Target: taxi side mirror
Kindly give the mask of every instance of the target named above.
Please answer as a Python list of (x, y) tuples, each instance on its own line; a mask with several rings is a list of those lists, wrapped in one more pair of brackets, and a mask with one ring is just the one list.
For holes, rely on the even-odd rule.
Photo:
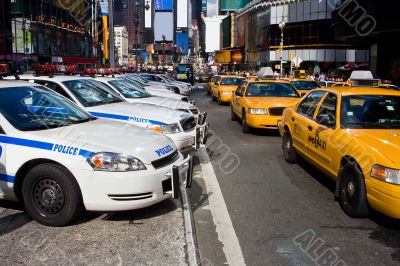
[(236, 89), (235, 95), (241, 97), (243, 96), (243, 93), (241, 91), (237, 90)]

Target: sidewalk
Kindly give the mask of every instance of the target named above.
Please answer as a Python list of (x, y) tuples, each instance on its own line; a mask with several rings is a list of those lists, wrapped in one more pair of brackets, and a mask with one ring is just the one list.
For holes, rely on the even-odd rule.
[(134, 211), (110, 214), (87, 213), (74, 225), (63, 228), (45, 227), (32, 220), (26, 213), (8, 207), (8, 202), (0, 201), (0, 260), (3, 265), (132, 265), (186, 265), (186, 253), (185, 230), (183, 220), (182, 209), (180, 201), (167, 200), (149, 208)]

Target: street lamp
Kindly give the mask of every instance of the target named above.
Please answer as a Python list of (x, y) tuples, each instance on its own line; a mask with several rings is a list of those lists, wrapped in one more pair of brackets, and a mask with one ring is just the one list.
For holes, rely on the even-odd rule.
[(279, 23), (279, 27), (281, 31), (281, 35), (280, 50), (280, 77), (284, 76), (283, 75), (283, 49), (284, 35), (284, 31), (285, 23), (286, 22), (282, 21)]
[[(136, 20), (135, 18), (136, 34), (135, 52), (136, 58), (136, 71), (139, 72), (138, 64), (139, 58), (139, 53), (138, 49), (140, 49), (140, 59), (142, 62), (143, 54), (142, 56), (143, 50), (142, 43), (142, 39), (140, 36), (143, 34), (142, 29), (139, 29), (139, 25), (143, 25), (139, 23), (140, 19), (139, 11), (140, 3), (141, 2), (137, 1), (135, 2), (136, 10)], [(149, 0), (146, 0), (144, 6), (144, 7), (146, 11), (150, 10)], [(139, 40), (140, 38), (140, 42), (139, 44)]]

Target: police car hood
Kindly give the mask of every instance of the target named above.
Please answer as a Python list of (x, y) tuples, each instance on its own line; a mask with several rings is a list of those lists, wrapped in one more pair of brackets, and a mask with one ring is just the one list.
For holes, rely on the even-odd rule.
[(362, 142), (366, 145), (370, 147), (381, 154), (381, 155), (386, 157), (394, 163), (398, 164), (400, 167), (400, 160), (399, 156), (400, 152), (400, 130), (380, 129), (353, 129), (348, 131), (355, 139)]
[(281, 107), (290, 107), (296, 105), (301, 98), (287, 97), (248, 97), (246, 98), (252, 108), (262, 108)]
[[(32, 132), (39, 140), (49, 142), (49, 140), (56, 145), (66, 146), (66, 148), (55, 149), (55, 152), (64, 152), (68, 150), (68, 146), (88, 151), (88, 154), (102, 152), (111, 152), (127, 154), (136, 157), (146, 164), (150, 163), (172, 153), (177, 149), (174, 143), (167, 137), (162, 134), (154, 132), (150, 130), (141, 128), (136, 126), (123, 123), (101, 119), (72, 126), (63, 127), (54, 129)], [(162, 148), (163, 153), (159, 152)]]
[(111, 104), (92, 107), (88, 107), (87, 109), (92, 115), (100, 117), (114, 119), (124, 121), (143, 121), (148, 122), (151, 124), (158, 124), (162, 125), (180, 122), (179, 121), (188, 114), (181, 111), (174, 110), (163, 107), (155, 106), (150, 104), (140, 103), (134, 103), (122, 102), (120, 103), (115, 103)]
[(185, 96), (180, 95), (167, 90), (168, 89), (157, 89), (146, 87), (145, 86), (145, 90), (151, 94), (157, 96), (169, 98), (178, 100), (182, 100)]
[(133, 103), (137, 102), (156, 105), (172, 109), (181, 110), (197, 109), (195, 106), (189, 103), (178, 100), (173, 99), (164, 97), (153, 96), (153, 97), (142, 98), (136, 99), (127, 99), (128, 101)]

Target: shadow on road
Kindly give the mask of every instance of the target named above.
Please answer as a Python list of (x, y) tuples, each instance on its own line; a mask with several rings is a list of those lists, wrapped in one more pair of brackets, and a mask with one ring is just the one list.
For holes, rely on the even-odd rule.
[(137, 221), (148, 219), (166, 214), (176, 210), (178, 208), (180, 208), (176, 201), (167, 199), (168, 200), (163, 201), (159, 203), (143, 209), (128, 211), (110, 213), (102, 220), (117, 221), (130, 221), (130, 223), (141, 223), (139, 222), (134, 222)]

